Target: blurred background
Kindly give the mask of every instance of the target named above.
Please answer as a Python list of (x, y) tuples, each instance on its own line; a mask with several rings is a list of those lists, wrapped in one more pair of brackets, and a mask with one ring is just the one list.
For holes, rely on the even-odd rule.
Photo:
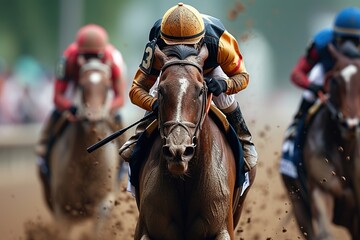
[[(127, 65), (127, 93), (142, 56), (151, 26), (169, 8), (179, 2), (174, 0), (120, 0), (50, 0), (0, 0), (0, 89), (0, 239), (18, 239), (24, 222), (29, 218), (41, 217), (44, 211), (40, 188), (35, 175), (35, 159), (33, 148), (41, 127), (53, 107), (52, 100), (55, 66), (64, 49), (72, 42), (79, 27), (89, 23), (95, 23), (104, 27), (108, 32), (111, 43), (120, 50)], [(218, 17), (238, 41), (251, 79), (248, 88), (236, 96), (253, 131), (254, 139), (260, 150), (261, 161), (272, 161), (268, 169), (276, 174), (278, 153), (281, 149), (282, 133), (289, 123), (296, 109), (301, 93), (289, 80), (289, 74), (300, 55), (304, 54), (307, 46), (315, 33), (325, 27), (331, 27), (335, 14), (342, 8), (348, 6), (359, 6), (359, 0), (304, 0), (300, 1), (278, 0), (190, 0), (183, 2), (193, 6), (201, 12)], [(125, 124), (129, 124), (140, 118), (144, 112), (128, 100), (122, 111)], [(24, 200), (31, 198), (33, 201), (29, 203)]]

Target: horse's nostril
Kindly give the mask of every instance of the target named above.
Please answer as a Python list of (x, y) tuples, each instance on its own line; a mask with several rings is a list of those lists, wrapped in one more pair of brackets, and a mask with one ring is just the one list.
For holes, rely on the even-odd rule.
[(174, 156), (173, 155), (170, 150), (170, 147), (168, 146), (163, 146), (163, 149), (162, 147), (164, 157), (170, 158)]
[(188, 157), (190, 157), (194, 155), (194, 147), (192, 146), (187, 146), (185, 149), (184, 154), (183, 152), (183, 156)]
[(166, 145), (162, 147), (163, 153), (163, 154), (165, 158), (172, 158), (187, 159), (191, 158), (194, 154), (195, 149), (194, 146), (190, 145), (186, 146), (182, 145)]

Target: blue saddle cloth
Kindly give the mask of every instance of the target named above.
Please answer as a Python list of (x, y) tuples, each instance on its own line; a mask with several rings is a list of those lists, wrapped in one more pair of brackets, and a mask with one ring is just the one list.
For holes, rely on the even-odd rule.
[[(158, 128), (149, 135), (144, 132), (140, 137), (135, 147), (133, 152), (132, 159), (129, 164), (131, 172), (130, 179), (131, 184), (137, 189), (139, 185), (139, 171), (144, 160), (147, 157), (152, 146), (152, 144), (159, 135)], [(227, 139), (231, 145), (236, 160), (236, 170), (237, 176), (235, 184), (235, 187), (241, 187), (245, 181), (245, 165), (243, 152), (241, 144), (234, 129), (230, 126), (230, 130), (226, 132), (226, 131), (222, 129), (225, 134)], [(216, 117), (213, 117), (214, 120), (221, 129), (223, 125), (217, 121)], [(212, 116), (211, 112), (208, 113)]]
[(306, 113), (302, 118), (298, 120), (298, 123), (294, 134), (287, 137), (284, 141), (282, 147), (282, 152), (280, 164), (280, 172), (283, 174), (296, 179), (300, 174), (300, 170), (303, 174), (305, 170), (304, 165), (303, 156), (303, 149), (307, 126), (306, 128), (305, 120), (307, 115)]
[(306, 185), (306, 181), (307, 175), (304, 163), (303, 154), (303, 149), (305, 142), (306, 137), (308, 128), (311, 125), (312, 121), (323, 105), (314, 106), (316, 110), (311, 112), (311, 116), (307, 113), (302, 116), (298, 123), (294, 136), (289, 136), (284, 140), (280, 164), (280, 170), (281, 174), (285, 175), (292, 178), (299, 180), (305, 192), (307, 191)]
[(299, 186), (298, 186), (303, 194), (307, 195), (307, 186), (306, 182), (307, 176), (306, 170), (304, 165), (303, 154), (303, 148), (305, 140), (306, 132), (307, 132), (306, 113), (299, 121), (294, 136), (290, 136), (284, 140), (280, 164), (280, 171), (282, 175), (285, 175), (294, 179), (298, 182)]

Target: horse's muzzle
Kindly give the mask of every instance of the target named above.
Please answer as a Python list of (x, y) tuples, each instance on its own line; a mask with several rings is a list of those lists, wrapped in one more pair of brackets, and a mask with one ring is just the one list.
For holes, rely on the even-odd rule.
[(195, 145), (178, 145), (168, 144), (163, 146), (162, 151), (163, 149), (163, 155), (166, 160), (168, 164), (169, 171), (174, 173), (177, 174), (185, 173), (187, 171), (188, 163), (193, 157), (195, 152)]

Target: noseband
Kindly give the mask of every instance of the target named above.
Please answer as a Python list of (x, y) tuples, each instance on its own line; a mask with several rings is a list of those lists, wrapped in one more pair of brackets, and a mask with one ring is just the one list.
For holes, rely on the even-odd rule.
[[(168, 121), (164, 123), (163, 122), (161, 118), (161, 115), (159, 113), (159, 127), (160, 135), (162, 139), (165, 147), (168, 145), (166, 145), (167, 136), (165, 136), (164, 132), (164, 128), (169, 128), (168, 135), (178, 126), (179, 126), (185, 129), (188, 134), (191, 135), (191, 133), (190, 129), (195, 129), (192, 138), (192, 145), (191, 145), (194, 149), (197, 145), (197, 134), (200, 129), (201, 131), (201, 127), (203, 122), (205, 118), (206, 105), (207, 99), (207, 89), (206, 84), (203, 84), (202, 89), (203, 100), (202, 103), (201, 108), (200, 117), (197, 123), (194, 123), (186, 121)], [(162, 68), (162, 72), (164, 72), (169, 66), (178, 65), (185, 66), (183, 65), (188, 65), (196, 67), (201, 74), (202, 76), (203, 72), (203, 71), (202, 67), (198, 64), (194, 62), (187, 60), (174, 60), (172, 61), (166, 62)]]
[(347, 130), (356, 130), (360, 128), (360, 122), (359, 118), (345, 118), (342, 112), (338, 110), (335, 106), (329, 99), (330, 98), (326, 98), (322, 92), (319, 95), (320, 100), (324, 103), (325, 107), (327, 108), (330, 113), (332, 119), (333, 119), (342, 127)]

